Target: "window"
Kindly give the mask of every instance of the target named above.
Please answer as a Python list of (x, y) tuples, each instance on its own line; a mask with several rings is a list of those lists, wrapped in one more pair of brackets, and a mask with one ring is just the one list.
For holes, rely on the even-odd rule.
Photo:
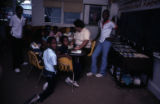
[(92, 25), (98, 25), (98, 21), (102, 18), (101, 17), (102, 6), (98, 6), (92, 5), (90, 6), (89, 17), (89, 24)]
[(74, 13), (68, 12), (64, 12), (64, 23), (67, 24), (73, 24), (73, 23), (76, 19), (80, 19), (80, 13)]
[(28, 23), (31, 23), (32, 19), (32, 7), (31, 0), (24, 0), (20, 5), (22, 6), (24, 10), (23, 11), (23, 15), (27, 20)]
[(61, 23), (61, 8), (45, 8), (45, 22), (59, 23)]
[(63, 24), (70, 25), (74, 24), (73, 23), (76, 19), (80, 19), (83, 6), (83, 2), (82, 1), (84, 0), (43, 0), (43, 4), (45, 8), (44, 7), (45, 12), (44, 19), (45, 17), (45, 22), (51, 22), (49, 23), (54, 24), (56, 23), (56, 25)]

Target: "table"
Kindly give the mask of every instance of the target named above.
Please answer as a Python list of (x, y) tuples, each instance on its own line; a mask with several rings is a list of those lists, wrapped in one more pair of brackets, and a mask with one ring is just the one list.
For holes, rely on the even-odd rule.
[(80, 61), (80, 57), (82, 57), (86, 55), (85, 52), (82, 51), (81, 53), (71, 53), (70, 51), (69, 55), (72, 56), (73, 60), (73, 64), (74, 70), (75, 79), (76, 81), (80, 79), (82, 71), (82, 65)]

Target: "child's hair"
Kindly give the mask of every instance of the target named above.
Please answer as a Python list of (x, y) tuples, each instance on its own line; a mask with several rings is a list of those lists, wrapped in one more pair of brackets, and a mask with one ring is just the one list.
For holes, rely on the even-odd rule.
[(68, 40), (68, 37), (66, 36), (62, 36), (60, 39), (61, 43), (63, 44), (64, 39), (67, 38)]
[(54, 37), (48, 37), (47, 42), (49, 44), (51, 44), (52, 40), (55, 40), (56, 42), (56, 38)]

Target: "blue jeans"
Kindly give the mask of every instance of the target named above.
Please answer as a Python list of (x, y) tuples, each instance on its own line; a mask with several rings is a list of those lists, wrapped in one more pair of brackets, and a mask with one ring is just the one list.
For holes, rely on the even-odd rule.
[(98, 43), (98, 44), (94, 51), (92, 55), (92, 61), (91, 68), (91, 72), (95, 74), (97, 73), (97, 58), (100, 54), (102, 51), (102, 58), (100, 59), (102, 59), (101, 63), (100, 72), (99, 73), (103, 75), (107, 74), (106, 73), (107, 62), (108, 54), (109, 50), (111, 46), (111, 42), (106, 40), (102, 43)]

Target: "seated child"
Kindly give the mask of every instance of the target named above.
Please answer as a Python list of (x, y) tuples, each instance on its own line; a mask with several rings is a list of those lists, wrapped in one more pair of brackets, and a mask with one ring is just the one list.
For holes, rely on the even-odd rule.
[[(71, 61), (72, 59), (72, 57), (68, 55), (69, 53), (68, 44), (69, 46), (69, 41), (67, 36), (62, 36), (61, 39), (62, 46), (59, 48), (59, 53), (58, 57), (66, 57), (70, 59)], [(72, 74), (71, 72), (69, 76), (69, 78), (68, 76), (65, 80), (65, 82), (69, 84), (73, 84), (75, 87), (79, 87), (78, 82), (77, 84), (76, 75), (78, 75), (74, 72), (75, 74), (74, 78), (75, 76), (75, 80), (74, 81), (70, 79), (73, 77)], [(76, 70), (72, 70), (74, 71)]]

